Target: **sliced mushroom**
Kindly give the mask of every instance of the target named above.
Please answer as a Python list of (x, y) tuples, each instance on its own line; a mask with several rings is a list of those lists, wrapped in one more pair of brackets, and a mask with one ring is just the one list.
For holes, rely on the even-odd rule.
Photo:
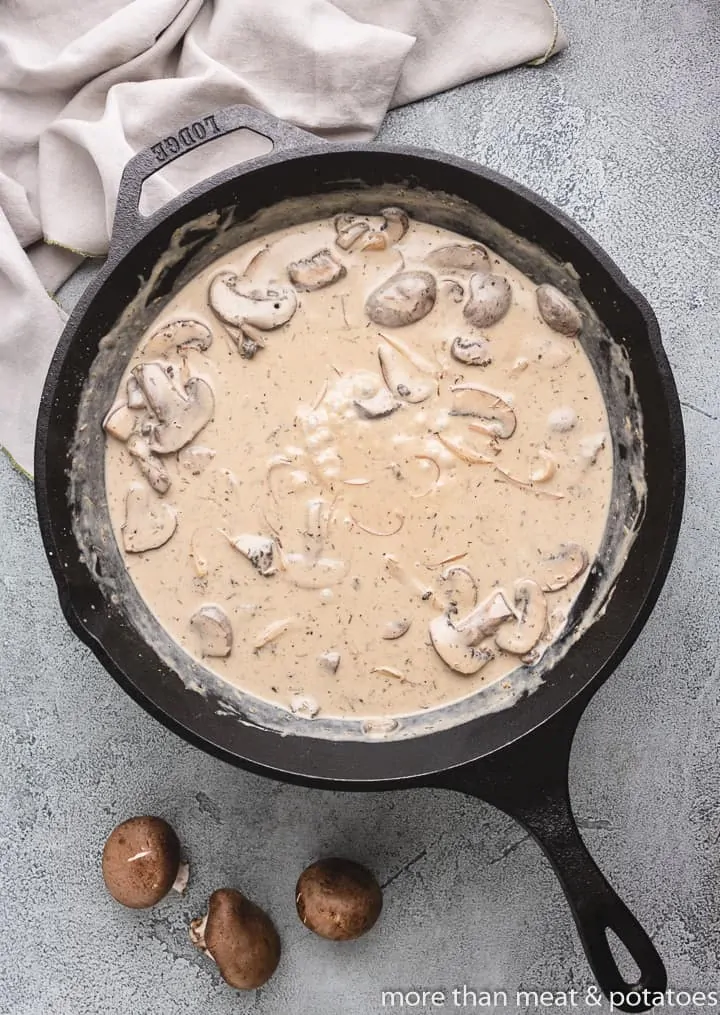
[(146, 405), (145, 398), (135, 377), (131, 375), (128, 379), (126, 386), (127, 398), (127, 404), (129, 408), (134, 409), (144, 408)]
[(530, 462), (529, 475), (529, 481), (532, 483), (539, 483), (548, 482), (556, 474), (557, 468), (557, 461), (551, 452), (546, 448), (540, 448)]
[(548, 284), (542, 284), (536, 290), (537, 305), (541, 316), (551, 329), (569, 337), (574, 337), (579, 333), (582, 327), (582, 318), (580, 312), (571, 300), (557, 288)]
[(275, 928), (267, 914), (238, 891), (231, 889), (219, 889), (211, 894), (207, 915), (191, 921), (190, 938), (196, 947), (214, 960), (224, 980), (235, 989), (248, 990), (258, 988), (268, 981), (275, 971), (279, 962), (281, 951), (280, 939)]
[(354, 404), (360, 416), (366, 419), (377, 419), (387, 417), (399, 408), (400, 404), (384, 386), (372, 396), (368, 398), (355, 400)]
[(453, 340), (450, 351), (453, 358), (461, 363), (469, 365), (487, 366), (493, 361), (488, 341), (482, 336), (472, 337), (458, 336)]
[(211, 308), (223, 321), (241, 328), (246, 325), (265, 331), (273, 330), (285, 324), (291, 319), (297, 308), (298, 302), (295, 289), (289, 286), (276, 286), (270, 285), (265, 288), (251, 287), (243, 284), (243, 280), (231, 272), (222, 272), (213, 278), (210, 285), (208, 298)]
[(171, 322), (149, 336), (142, 347), (142, 351), (146, 357), (163, 357), (169, 354), (178, 353), (191, 348), (204, 352), (211, 346), (213, 338), (212, 333), (206, 325), (196, 320), (188, 319)]
[(127, 442), (127, 449), (134, 459), (141, 472), (153, 489), (161, 495), (166, 493), (172, 483), (168, 472), (160, 458), (153, 454), (146, 438), (136, 433), (131, 436)]
[(516, 428), (516, 416), (510, 405), (499, 395), (473, 384), (460, 384), (450, 387), (453, 394), (453, 404), (449, 414), (456, 416), (470, 416), (480, 421), (478, 425), (482, 431), (494, 437), (506, 439), (512, 436)]
[(437, 360), (433, 361), (421, 353), (412, 345), (404, 341), (396, 335), (386, 335), (381, 333), (380, 337), (388, 344), (403, 356), (419, 371), (430, 376), (436, 377), (440, 368), (439, 364)]
[(254, 641), (253, 648), (258, 650), (275, 641), (290, 630), (297, 622), (297, 617), (294, 615), (270, 622), (258, 635)]
[(190, 626), (199, 640), (202, 657), (224, 658), (229, 655), (233, 645), (233, 631), (229, 618), (222, 608), (213, 604), (205, 604), (195, 611), (190, 620)]
[(359, 219), (352, 215), (342, 214), (335, 217), (335, 226), (337, 235), (335, 241), (337, 246), (344, 250), (350, 250), (355, 243), (365, 234), (370, 230), (369, 222)]
[(391, 392), (400, 397), (403, 401), (415, 404), (424, 401), (436, 393), (437, 389), (436, 381), (420, 374), (408, 359), (386, 342), (378, 346), (378, 356), (384, 380)]
[(125, 520), (122, 526), (123, 545), (128, 553), (139, 553), (160, 547), (169, 541), (177, 528), (177, 514), (173, 508), (162, 502), (155, 500), (151, 501), (147, 487), (140, 483), (132, 483), (126, 495), (126, 507)]
[(387, 245), (392, 245), (400, 241), (404, 236), (408, 230), (410, 221), (409, 217), (403, 209), (396, 207), (389, 207), (382, 209), (381, 215), (384, 221), (381, 230), (382, 234), (387, 238)]
[(432, 645), (439, 656), (452, 670), (463, 675), (471, 675), (476, 673), (495, 656), (490, 648), (469, 645), (464, 634), (458, 631), (448, 614), (442, 614), (431, 621), (429, 628), (429, 633)]
[(397, 640), (406, 634), (412, 624), (409, 618), (396, 618), (386, 623), (382, 630), (382, 638), (385, 640)]
[(341, 660), (340, 653), (333, 651), (322, 652), (318, 657), (318, 661), (321, 668), (327, 672), (333, 674), (337, 673)]
[(103, 430), (120, 441), (125, 442), (131, 435), (138, 421), (137, 415), (130, 409), (128, 403), (121, 401), (116, 403), (110, 408), (103, 421)]
[(584, 572), (588, 565), (588, 556), (585, 550), (581, 545), (574, 543), (561, 544), (557, 552), (544, 558), (534, 570), (535, 578), (544, 592), (553, 592), (563, 589)]
[(513, 601), (515, 609), (515, 619), (500, 626), (495, 635), (495, 643), (502, 651), (521, 656), (529, 652), (543, 636), (547, 620), (547, 603), (540, 585), (529, 579), (520, 579), (513, 584)]
[(368, 316), (375, 324), (385, 327), (400, 327), (415, 323), (429, 314), (435, 304), (437, 288), (434, 276), (427, 271), (408, 271), (395, 274), (373, 291), (367, 299), (365, 307)]
[(290, 263), (287, 270), (290, 280), (296, 288), (302, 291), (313, 291), (324, 288), (345, 277), (347, 273), (345, 266), (334, 259), (330, 250), (325, 248), (310, 256)]
[(274, 564), (274, 557), (275, 543), (271, 537), (260, 535), (244, 533), (230, 539), (231, 545), (246, 557), (252, 566), (264, 577), (268, 577), (277, 573), (277, 568)]
[(379, 229), (373, 228), (367, 219), (350, 214), (341, 214), (335, 217), (335, 226), (337, 235), (336, 243), (342, 250), (349, 250), (363, 238), (360, 250), (385, 250), (402, 239), (409, 227), (409, 217), (403, 209), (396, 207), (386, 207), (380, 212), (383, 222)]
[(490, 259), (487, 251), (481, 244), (473, 243), (471, 244), (449, 244), (433, 250), (426, 258), (426, 263), (436, 269), (446, 271), (462, 271), (490, 274)]
[(160, 362), (153, 362), (136, 366), (132, 372), (139, 385), (148, 404), (156, 418), (148, 444), (151, 451), (162, 455), (178, 451), (193, 440), (212, 418), (215, 406), (212, 388), (201, 377), (190, 377), (182, 387), (176, 380), (171, 365)]
[(478, 644), (494, 632), (514, 614), (502, 591), (493, 593), (481, 602), (464, 617), (454, 621), (456, 630), (464, 637), (467, 644), (474, 646)]
[(512, 290), (509, 282), (505, 277), (492, 274), (487, 275), (479, 274), (473, 274), (470, 278), (468, 286), (469, 292), (469, 297), (463, 309), (464, 316), (469, 323), (480, 328), (492, 326), (502, 319), (510, 308), (512, 296)]

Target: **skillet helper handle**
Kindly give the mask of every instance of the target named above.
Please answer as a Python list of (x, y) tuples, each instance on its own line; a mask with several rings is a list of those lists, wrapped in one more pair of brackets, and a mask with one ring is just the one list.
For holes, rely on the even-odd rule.
[[(603, 993), (613, 1000), (616, 1011), (639, 1012), (652, 1008), (647, 995), (665, 992), (667, 985), (667, 975), (662, 960), (649, 936), (603, 875), (585, 846), (573, 816), (569, 796), (568, 776), (571, 744), (586, 701), (579, 707), (565, 710), (536, 731), (502, 752), (497, 761), (492, 755), (477, 766), (471, 765), (447, 774), (445, 786), (485, 800), (518, 820), (537, 842), (550, 862), (567, 898), (590, 966)], [(608, 932), (612, 932), (625, 947), (639, 970), (637, 982), (628, 982), (621, 972), (608, 940)]]
[(137, 231), (143, 226), (146, 217), (140, 213), (139, 206), (143, 185), (151, 176), (188, 152), (237, 130), (246, 129), (262, 136), (272, 142), (273, 150), (298, 148), (321, 142), (320, 138), (250, 106), (233, 105), (198, 118), (140, 151), (128, 161), (122, 173), (117, 200), (113, 231), (113, 237)]

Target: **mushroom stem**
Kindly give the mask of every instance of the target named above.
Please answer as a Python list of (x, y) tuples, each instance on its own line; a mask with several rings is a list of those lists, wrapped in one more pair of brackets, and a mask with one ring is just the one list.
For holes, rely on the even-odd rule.
[(178, 872), (171, 889), (172, 890), (179, 894), (183, 894), (186, 889), (189, 882), (190, 869), (188, 862), (181, 862), (178, 867)]

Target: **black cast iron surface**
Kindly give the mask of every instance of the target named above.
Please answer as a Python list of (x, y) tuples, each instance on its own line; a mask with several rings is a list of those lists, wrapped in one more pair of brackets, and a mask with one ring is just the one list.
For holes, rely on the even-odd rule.
[[(235, 764), (269, 776), (326, 788), (372, 789), (435, 785), (479, 796), (517, 818), (538, 841), (551, 862), (568, 897), (590, 963), (603, 991), (626, 992), (635, 986), (661, 992), (667, 983), (664, 968), (649, 938), (601, 874), (584, 847), (570, 810), (567, 782), (571, 741), (585, 705), (632, 645), (652, 610), (670, 565), (680, 523), (684, 492), (684, 442), (679, 402), (654, 314), (607, 256), (578, 226), (527, 189), (469, 162), (425, 150), (361, 145), (330, 146), (247, 107), (233, 107), (205, 117), (135, 156), (123, 174), (111, 249), (107, 264), (80, 301), (63, 334), (48, 375), (38, 421), (35, 468), (36, 497), (42, 534), (66, 620), (126, 691), (159, 720), (192, 743)], [(110, 330), (180, 226), (205, 213), (232, 206), (242, 219), (281, 199), (343, 189), (354, 179), (369, 187), (401, 182), (451, 194), (483, 208), (508, 229), (541, 246), (561, 262), (571, 262), (581, 277), (583, 292), (611, 334), (623, 335), (645, 420), (647, 503), (645, 515), (606, 610), (550, 672), (543, 687), (508, 710), (414, 739), (386, 743), (336, 742), (303, 736), (286, 736), (218, 714), (217, 699), (192, 695), (123, 618), (112, 614), (98, 585), (79, 556), (68, 495), (68, 470), (81, 390), (102, 336)], [(244, 126), (272, 139), (274, 153), (222, 173), (184, 193), (147, 220), (137, 213), (142, 184), (148, 177), (188, 149)], [(622, 975), (608, 945), (608, 929), (620, 938), (638, 965), (638, 976), (630, 982)], [(622, 1010), (645, 1010), (644, 1002), (632, 997)]]

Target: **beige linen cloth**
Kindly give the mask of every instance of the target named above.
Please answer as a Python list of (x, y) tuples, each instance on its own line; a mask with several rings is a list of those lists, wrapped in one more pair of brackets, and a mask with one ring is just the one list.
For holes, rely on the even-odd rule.
[[(36, 414), (46, 372), (64, 322), (64, 314), (50, 296), (84, 256), (103, 256), (107, 250), (122, 167), (137, 150), (226, 104), (246, 103), (329, 138), (372, 139), (388, 109), (493, 72), (548, 57), (566, 45), (549, 0), (132, 0), (4, 0), (0, 5), (0, 442), (24, 469), (31, 471)], [(178, 162), (151, 194), (156, 205), (197, 179), (257, 153), (247, 136), (237, 135), (206, 147), (189, 171)]]

